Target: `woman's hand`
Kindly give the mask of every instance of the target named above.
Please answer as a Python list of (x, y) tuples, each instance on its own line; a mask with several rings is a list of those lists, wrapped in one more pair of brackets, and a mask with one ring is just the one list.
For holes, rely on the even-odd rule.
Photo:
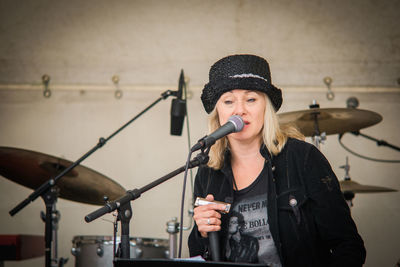
[[(193, 218), (197, 224), (198, 230), (203, 238), (205, 238), (208, 236), (208, 232), (221, 231), (221, 215), (219, 211), (225, 210), (225, 204), (209, 204), (207, 205), (199, 206), (194, 209), (194, 214)], [(214, 201), (214, 196), (210, 194), (206, 196), (206, 200), (210, 201)]]

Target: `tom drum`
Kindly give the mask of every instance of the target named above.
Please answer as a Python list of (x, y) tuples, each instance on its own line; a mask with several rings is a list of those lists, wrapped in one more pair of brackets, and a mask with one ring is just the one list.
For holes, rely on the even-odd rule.
[[(100, 267), (113, 265), (113, 236), (75, 236), (72, 241), (73, 245), (70, 253), (75, 256), (75, 267), (84, 267), (91, 266)], [(169, 250), (169, 241), (165, 239), (142, 238), (138, 237), (130, 237), (130, 258), (168, 258)], [(117, 248), (119, 243), (119, 237), (117, 237)]]

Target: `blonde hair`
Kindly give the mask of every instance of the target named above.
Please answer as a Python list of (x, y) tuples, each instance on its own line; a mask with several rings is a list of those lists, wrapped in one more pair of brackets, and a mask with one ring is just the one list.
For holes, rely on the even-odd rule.
[[(263, 94), (266, 101), (266, 105), (264, 115), (264, 125), (261, 131), (263, 141), (270, 153), (274, 155), (279, 154), (285, 145), (287, 140), (289, 137), (298, 139), (305, 140), (305, 136), (296, 128), (292, 125), (280, 125), (274, 108), (269, 98), (266, 94)], [(226, 149), (229, 145), (227, 137), (225, 137), (216, 141), (216, 142), (211, 148), (209, 154), (209, 161), (207, 165), (212, 168), (217, 170), (222, 168), (224, 161), (224, 154)], [(221, 126), (219, 120), (218, 112), (215, 108), (210, 115), (208, 122), (209, 133), (213, 132)]]

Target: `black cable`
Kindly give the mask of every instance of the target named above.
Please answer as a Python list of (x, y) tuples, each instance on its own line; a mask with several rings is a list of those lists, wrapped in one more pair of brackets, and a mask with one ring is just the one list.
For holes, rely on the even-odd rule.
[(367, 160), (379, 162), (388, 163), (400, 163), (400, 160), (392, 160), (378, 159), (365, 156), (362, 155), (355, 152), (351, 150), (342, 143), (341, 139), (344, 134), (339, 134), (338, 140), (340, 145), (347, 151), (352, 154), (356, 156)]
[(189, 152), (187, 160), (185, 167), (184, 179), (183, 183), (183, 187), (181, 203), (180, 223), (179, 228), (179, 233), (180, 233), (179, 237), (179, 241), (178, 258), (181, 258), (182, 247), (183, 231), (183, 216), (185, 197), (186, 185), (187, 177), (189, 166), (190, 161), (192, 153), (192, 152), (190, 149)]
[[(188, 145), (188, 149), (190, 150), (192, 146), (191, 144), (189, 120), (188, 106), (187, 103), (187, 85), (185, 81), (184, 86), (184, 91), (186, 110), (186, 117), (187, 133)], [(193, 198), (194, 191), (194, 190), (193, 172), (191, 168), (190, 170), (190, 174), (192, 197)], [(192, 200), (193, 204), (194, 203), (194, 199), (193, 199)]]

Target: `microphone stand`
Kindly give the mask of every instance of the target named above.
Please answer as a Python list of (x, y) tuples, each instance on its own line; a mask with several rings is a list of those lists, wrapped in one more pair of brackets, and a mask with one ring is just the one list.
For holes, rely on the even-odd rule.
[[(159, 98), (138, 114), (105, 139), (106, 138), (101, 137), (96, 145), (85, 154), (55, 177), (48, 180), (39, 187), (24, 200), (12, 209), (9, 213), (12, 217), (21, 210), (40, 196), (42, 196), (45, 200), (47, 207), (54, 206), (57, 199), (57, 195), (48, 195), (52, 188), (56, 185), (57, 181), (69, 172), (92, 154), (102, 147), (112, 138), (134, 121), (162, 100), (163, 100), (172, 95), (176, 95), (175, 91), (168, 90), (163, 92)], [(45, 231), (45, 258), (46, 256), (45, 265), (47, 267), (51, 267), (51, 249), (53, 225), (51, 218), (52, 214), (50, 209), (46, 208)], [(121, 206), (121, 222), (124, 222), (124, 226), (131, 219), (131, 210), (130, 203), (126, 204)], [(129, 227), (123, 227), (120, 233), (125, 235), (121, 237), (121, 242), (124, 241), (129, 243)], [(129, 248), (122, 252), (123, 256), (129, 258)]]
[(379, 140), (373, 137), (369, 136), (365, 134), (363, 134), (358, 131), (354, 132), (350, 132), (354, 135), (359, 136), (359, 135), (368, 139), (376, 142), (377, 144), (377, 146), (386, 146), (398, 151), (400, 151), (400, 147), (398, 147), (394, 145), (390, 144), (383, 140)]
[[(153, 188), (177, 175), (185, 171), (186, 165), (181, 167), (154, 181), (138, 189), (128, 190), (126, 194), (114, 201), (109, 202), (102, 207), (85, 216), (84, 220), (88, 223), (108, 213), (118, 210), (118, 214), (125, 217), (125, 213), (128, 213), (126, 220), (121, 220), (121, 252), (127, 251), (124, 253), (122, 253), (121, 258), (129, 258), (129, 251), (130, 247), (129, 242), (129, 235), (123, 240), (122, 238), (124, 235), (124, 227), (129, 234), (129, 220), (132, 216), (130, 206), (130, 202), (140, 197), (142, 193), (143, 193)], [(189, 162), (188, 167), (190, 169), (206, 163), (209, 161), (208, 153), (209, 150), (206, 151), (202, 150), (194, 159)], [(125, 209), (129, 205), (129, 211)]]

